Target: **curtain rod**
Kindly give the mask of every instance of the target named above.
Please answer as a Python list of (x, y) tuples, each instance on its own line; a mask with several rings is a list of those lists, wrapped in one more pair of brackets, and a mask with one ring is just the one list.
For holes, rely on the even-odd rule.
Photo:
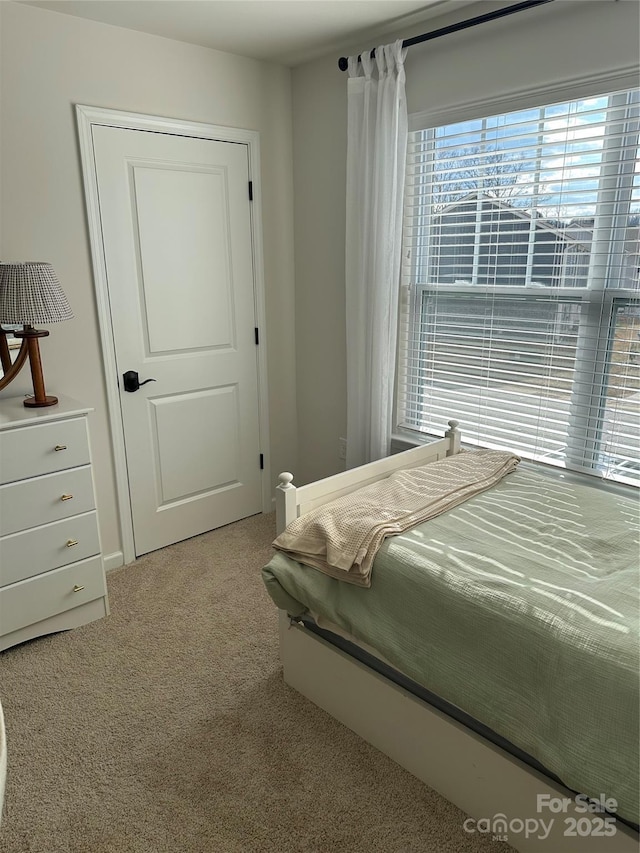
[[(434, 31), (407, 39), (403, 41), (403, 47), (408, 47), (453, 33), (521, 11), (548, 3), (554, 0), (524, 0), (524, 2), (469, 19)], [(346, 71), (348, 67), (348, 59), (341, 56), (338, 62), (338, 66), (341, 71)], [(375, 48), (370, 51), (371, 58), (375, 57)], [(357, 60), (360, 61), (360, 55)]]

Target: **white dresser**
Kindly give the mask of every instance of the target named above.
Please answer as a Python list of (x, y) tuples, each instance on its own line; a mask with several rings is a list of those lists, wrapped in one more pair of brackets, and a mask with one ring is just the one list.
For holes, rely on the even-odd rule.
[(0, 650), (40, 635), (76, 627), (107, 615), (108, 603), (97, 518), (87, 419), (89, 409), (70, 399), (60, 396), (58, 405), (36, 409), (25, 409), (21, 398), (0, 398)]

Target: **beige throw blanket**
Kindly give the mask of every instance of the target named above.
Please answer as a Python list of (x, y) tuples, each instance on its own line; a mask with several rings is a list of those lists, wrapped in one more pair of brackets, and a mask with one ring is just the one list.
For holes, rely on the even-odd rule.
[(339, 498), (305, 514), (291, 523), (274, 541), (273, 546), (289, 555), (292, 559), (317, 569), (339, 580), (366, 587), (371, 586), (371, 569), (375, 555), (386, 537), (401, 533), (456, 506), (496, 484), (516, 467), (520, 457), (505, 451), (480, 450), (465, 452), (415, 468), (395, 472), (388, 477)]

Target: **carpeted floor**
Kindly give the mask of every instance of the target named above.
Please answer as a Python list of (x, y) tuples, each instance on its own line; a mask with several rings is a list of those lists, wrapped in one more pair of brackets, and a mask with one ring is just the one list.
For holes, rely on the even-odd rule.
[(0, 852), (5, 853), (256, 853), (299, 851), (365, 853), (505, 853), (510, 848), (464, 832), (462, 813), (283, 683), (277, 653), (277, 613), (262, 586), (259, 569), (270, 558), (274, 516), (257, 516), (146, 556), (108, 576), (111, 612), (108, 618), (73, 631), (36, 640), (0, 653), (0, 695), (6, 716), (9, 762), (4, 819), (0, 833)]

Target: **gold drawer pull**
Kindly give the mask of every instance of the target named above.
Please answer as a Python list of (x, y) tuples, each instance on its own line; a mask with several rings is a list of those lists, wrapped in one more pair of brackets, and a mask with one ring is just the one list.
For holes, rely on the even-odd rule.
[(54, 447), (54, 451), (59, 452), (67, 449), (67, 445), (57, 445)]
[(69, 539), (66, 543), (66, 547), (70, 548), (78, 544), (79, 544), (77, 539)]
[(73, 495), (71, 494), (63, 494), (60, 499), (62, 500), (60, 501), (67, 501), (73, 498)]
[(73, 592), (77, 592), (81, 591), (85, 589), (85, 586), (83, 585), (79, 585), (75, 584), (73, 588)]

